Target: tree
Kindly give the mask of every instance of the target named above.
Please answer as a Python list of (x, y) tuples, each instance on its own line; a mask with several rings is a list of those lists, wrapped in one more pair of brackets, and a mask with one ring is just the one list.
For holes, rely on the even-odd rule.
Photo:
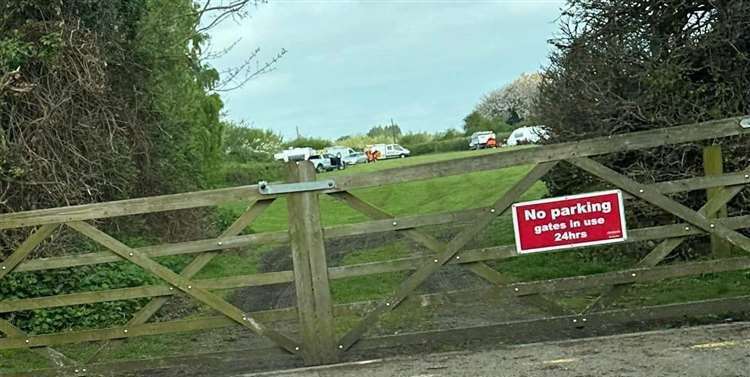
[(430, 142), (434, 139), (433, 135), (426, 132), (411, 132), (401, 136), (398, 141), (402, 145), (413, 145), (426, 143)]
[(435, 134), (435, 139), (439, 141), (441, 141), (455, 139), (463, 137), (464, 135), (462, 132), (457, 129), (453, 128), (450, 128), (442, 132), (439, 132)]
[(273, 154), (279, 151), (283, 146), (283, 137), (270, 130), (246, 127), (230, 123), (226, 123), (224, 128), (223, 145), (223, 153), (226, 159), (231, 161), (243, 163), (254, 162), (264, 162), (273, 160)]
[(515, 124), (527, 119), (531, 116), (534, 105), (539, 93), (539, 85), (541, 81), (541, 75), (538, 73), (524, 74), (509, 84), (497, 90), (491, 92), (485, 95), (475, 109), (478, 114), (487, 119), (501, 119), (510, 124)]
[[(562, 142), (677, 125), (750, 113), (750, 34), (745, 31), (750, 21), (750, 2), (717, 0), (664, 1), (631, 0), (623, 1), (570, 0), (561, 25), (561, 37), (553, 42), (555, 49), (551, 56), (551, 63), (543, 75), (537, 112), (540, 120), (551, 130), (551, 142)], [(600, 157), (601, 162), (644, 183), (702, 175), (701, 144), (688, 144)], [(547, 184), (552, 194), (572, 193), (594, 189), (602, 184), (575, 170), (563, 166), (548, 177)], [(750, 137), (721, 139), (728, 171), (744, 169), (750, 162)], [(637, 220), (646, 226), (646, 221), (659, 219), (662, 214), (633, 202), (630, 209), (652, 216), (639, 216)], [(729, 208), (737, 213), (746, 212), (750, 205), (750, 196), (746, 193)], [(704, 200), (700, 192), (678, 196), (687, 206), (696, 207)]]
[(300, 137), (284, 144), (284, 147), (291, 148), (305, 147), (309, 147), (317, 150), (321, 150), (326, 148), (332, 145), (331, 141), (326, 139), (321, 138), (307, 137)]
[(475, 110), (465, 118), (463, 127), (465, 135), (468, 136), (475, 132), (486, 131), (493, 131), (497, 133), (504, 133), (512, 131), (513, 127), (500, 118), (487, 118)]
[(368, 131), (367, 136), (374, 138), (381, 137), (385, 137), (390, 138), (394, 143), (398, 138), (398, 137), (402, 135), (402, 132), (398, 124), (392, 124), (391, 125), (381, 126), (376, 126), (372, 128)]

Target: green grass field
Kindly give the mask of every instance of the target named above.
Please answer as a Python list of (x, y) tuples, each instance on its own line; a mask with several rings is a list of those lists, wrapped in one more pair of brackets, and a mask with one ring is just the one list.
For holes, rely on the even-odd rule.
[[(352, 191), (354, 194), (371, 204), (398, 216), (443, 212), (486, 206), (490, 205), (505, 193), (513, 184), (530, 170), (531, 166), (519, 166), (501, 170), (472, 173), (458, 176), (445, 177), (429, 180), (410, 182)], [(343, 171), (324, 173), (321, 177), (332, 177), (351, 174), (364, 174), (369, 172), (489, 153), (501, 153), (508, 149), (456, 152), (382, 161), (372, 164), (355, 165)], [(327, 226), (368, 221), (366, 217), (345, 205), (326, 196), (321, 196), (321, 208), (323, 225)], [(251, 231), (256, 233), (283, 230), (287, 229), (287, 215), (286, 200), (280, 199), (275, 201), (251, 227)], [(201, 277), (215, 277), (228, 270), (236, 271), (245, 268), (251, 273), (257, 270), (257, 258), (248, 258), (246, 264), (232, 257), (219, 257), (202, 273)], [(504, 216), (494, 225), (498, 228), (487, 235), (493, 242), (512, 243), (513, 239), (510, 216)], [(228, 223), (242, 214), (246, 207), (246, 203), (234, 203), (222, 206), (219, 210), (224, 223)], [(526, 200), (539, 198), (547, 192), (542, 182), (537, 182), (522, 198)], [(370, 253), (371, 257), (379, 254)]]

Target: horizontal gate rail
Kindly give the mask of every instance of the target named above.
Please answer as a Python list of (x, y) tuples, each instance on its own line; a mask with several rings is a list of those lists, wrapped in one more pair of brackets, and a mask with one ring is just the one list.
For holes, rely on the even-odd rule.
[(464, 327), (368, 338), (361, 341), (351, 349), (355, 351), (382, 348), (389, 348), (423, 344), (455, 344), (475, 340), (496, 338), (506, 344), (537, 342), (554, 339), (562, 334), (571, 337), (585, 337), (617, 334), (620, 327), (634, 323), (647, 325), (651, 322), (671, 320), (686, 320), (719, 314), (750, 313), (750, 295), (728, 298), (698, 301), (694, 302), (643, 307), (636, 309), (612, 310), (588, 314), (587, 316), (573, 315), (508, 322), (484, 326)]
[[(139, 287), (77, 293), (17, 300), (5, 300), (0, 308), (0, 313), (75, 305), (140, 298), (168, 296), (177, 294), (167, 286), (144, 286)], [(329, 268), (330, 278), (341, 279), (376, 274), (414, 270), (420, 266), (431, 261), (432, 256), (404, 258), (381, 262), (374, 262)], [(280, 271), (274, 272), (207, 279), (194, 280), (195, 286), (204, 289), (218, 290), (269, 285), (293, 282), (293, 271)], [(627, 243), (650, 241), (666, 238), (676, 238), (708, 234), (702, 230), (683, 223), (631, 230)], [(450, 260), (449, 264), (462, 264), (511, 258), (518, 256), (514, 245), (502, 245), (494, 247), (461, 251), (459, 259)], [(716, 222), (733, 229), (750, 228), (750, 215), (715, 220)]]
[[(331, 239), (410, 229), (418, 227), (449, 224), (459, 224), (467, 222), (475, 218), (478, 214), (488, 211), (488, 208), (476, 208), (452, 212), (400, 217), (393, 219), (335, 226), (324, 228), (325, 238)], [(203, 253), (203, 252), (229, 250), (246, 247), (289, 242), (289, 237), (286, 231), (262, 233), (186, 242), (133, 248), (150, 257), (159, 257)], [(34, 271), (118, 262), (120, 258), (107, 252), (97, 252), (70, 256), (32, 259), (22, 263), (14, 270), (17, 272)]]
[[(623, 327), (635, 322), (643, 329), (651, 329), (661, 321), (699, 318), (706, 315), (745, 312), (750, 310), (750, 296), (703, 301), (692, 303), (645, 307), (635, 311), (611, 311), (594, 314), (584, 322), (579, 321), (582, 317), (568, 316), (501, 323), (493, 325), (468, 327), (365, 338), (352, 348), (353, 352), (344, 362), (370, 356), (379, 350), (430, 345), (448, 345), (475, 340), (497, 339), (504, 344), (515, 344), (550, 340), (551, 335), (562, 335), (573, 338), (608, 335), (629, 332)], [(105, 362), (87, 365), (88, 372), (95, 374), (110, 374), (114, 371), (131, 372), (162, 370), (169, 368), (185, 368), (195, 373), (212, 374), (218, 368), (226, 368), (226, 363), (237, 366), (236, 373), (245, 373), (244, 368), (268, 364), (281, 366), (298, 365), (299, 359), (279, 351), (275, 348), (255, 348), (218, 352), (210, 352), (187, 356), (175, 356), (159, 359)], [(53, 377), (75, 375), (74, 367), (56, 369), (42, 369), (27, 373), (13, 373), (7, 377)]]
[[(604, 285), (632, 283), (643, 283), (715, 273), (750, 270), (750, 258), (743, 257), (679, 264), (648, 268), (638, 268), (580, 276), (514, 283), (503, 286), (475, 289), (468, 289), (410, 296), (409, 300), (420, 303), (420, 306), (441, 304), (447, 302), (475, 302), (483, 297), (495, 297), (510, 296), (521, 297), (534, 294), (570, 291), (594, 288)], [(229, 327), (238, 325), (234, 320), (221, 316), (136, 325), (107, 329), (70, 332), (61, 334), (30, 336), (19, 338), (0, 339), (0, 349), (14, 348), (30, 346), (48, 346), (99, 340), (118, 339), (122, 338)], [(270, 322), (292, 320), (296, 314), (296, 308), (288, 308), (246, 313), (259, 320)], [(368, 311), (377, 306), (380, 301), (367, 301), (333, 306), (336, 316), (353, 315)]]
[(737, 117), (673, 127), (588, 139), (583, 141), (546, 145), (540, 148), (531, 148), (507, 151), (507, 152), (432, 163), (386, 170), (378, 172), (336, 178), (337, 190), (348, 191), (353, 189), (464, 174), (468, 172), (475, 172), (500, 169), (514, 166), (564, 160), (579, 157), (587, 157), (698, 141), (750, 134), (750, 128), (742, 128), (739, 124), (744, 117)]
[[(725, 119), (591, 139), (585, 141), (548, 145), (543, 148), (532, 148), (510, 151), (500, 154), (466, 158), (420, 165), (336, 178), (337, 188), (325, 192), (348, 191), (353, 189), (462, 174), (473, 172), (500, 169), (516, 165), (531, 164), (642, 149), (675, 144), (750, 134), (750, 129), (738, 126), (743, 117)], [(160, 212), (205, 207), (240, 201), (251, 201), (279, 197), (260, 194), (258, 185), (135, 199), (5, 214), (0, 217), (0, 230), (14, 228)]]

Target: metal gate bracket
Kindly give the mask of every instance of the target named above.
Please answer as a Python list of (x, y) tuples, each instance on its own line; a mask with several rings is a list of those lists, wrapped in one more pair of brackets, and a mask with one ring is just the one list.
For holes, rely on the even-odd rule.
[(315, 191), (321, 191), (333, 189), (336, 187), (335, 181), (331, 180), (327, 180), (323, 181), (318, 181), (282, 184), (272, 184), (262, 180), (258, 185), (260, 193), (264, 195), (282, 194), (289, 193)]

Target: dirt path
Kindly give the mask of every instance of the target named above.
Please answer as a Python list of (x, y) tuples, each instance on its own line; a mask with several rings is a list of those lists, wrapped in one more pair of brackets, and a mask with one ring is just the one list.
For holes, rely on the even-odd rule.
[(671, 330), (571, 341), (525, 345), (483, 351), (436, 354), (382, 360), (338, 366), (241, 375), (235, 377), (388, 377), (393, 376), (416, 377), (469, 376), (552, 377), (626, 376), (631, 377), (676, 376), (706, 376), (727, 377), (750, 376), (750, 322)]

